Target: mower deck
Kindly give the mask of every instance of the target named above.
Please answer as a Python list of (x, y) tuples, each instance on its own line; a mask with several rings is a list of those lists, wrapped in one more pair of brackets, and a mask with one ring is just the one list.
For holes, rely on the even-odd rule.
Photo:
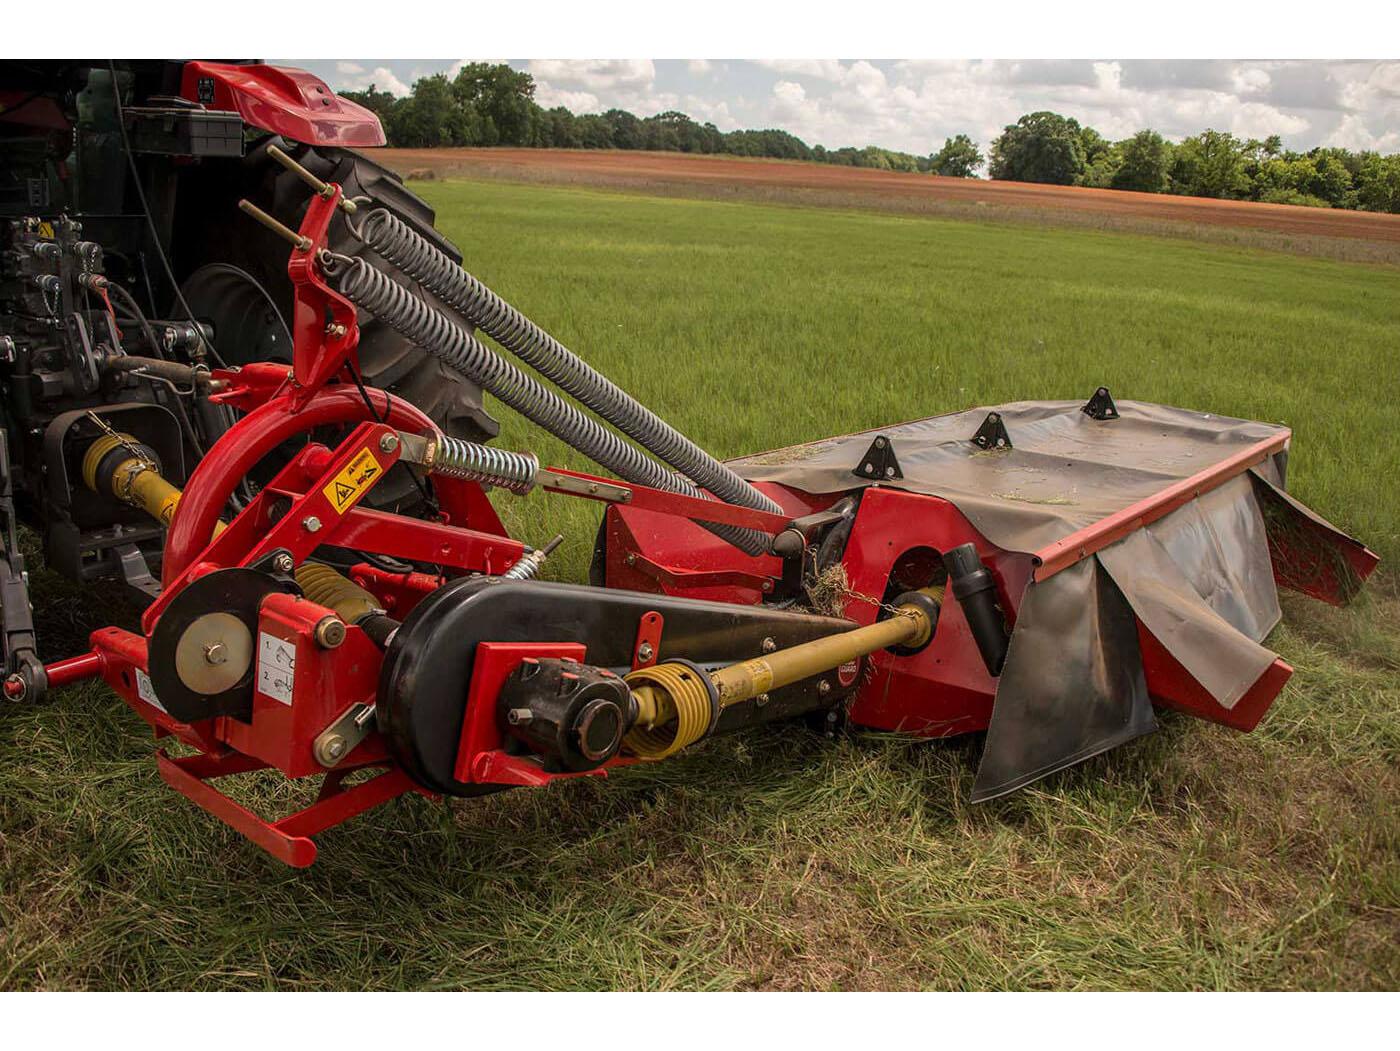
[[(1088, 402), (1024, 402), (974, 409), (742, 457), (728, 464), (795, 516), (860, 499), (840, 565), (846, 577), (838, 613), (862, 624), (878, 617), (892, 580), (960, 544), (972, 542), (992, 573), (1011, 637), (1000, 676), (984, 665), (958, 603), (945, 602), (936, 640), (924, 653), (905, 659), (882, 653), (848, 713), (857, 724), (930, 736), (990, 730), (973, 799), (992, 798), (1155, 728), (1154, 703), (1246, 731), (1256, 725), (1292, 671), (1261, 643), (1280, 619), (1276, 582), (1336, 604), (1349, 598), (1377, 563), (1373, 553), (1293, 500), (1283, 489), (1290, 433), (1285, 427), (1136, 402), (1117, 403), (1102, 389)], [(642, 510), (614, 507), (608, 517), (606, 559), (608, 585), (757, 603), (780, 569), (775, 558), (745, 558), (691, 524), (662, 523)]]

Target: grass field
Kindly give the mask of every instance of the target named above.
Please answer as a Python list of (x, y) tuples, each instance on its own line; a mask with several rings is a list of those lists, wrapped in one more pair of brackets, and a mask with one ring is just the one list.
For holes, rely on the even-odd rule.
[[(978, 742), (920, 743), (863, 735), (832, 743), (789, 729), (716, 740), (679, 759), (609, 779), (451, 804), (402, 799), (321, 838), (322, 858), (307, 872), (285, 870), (161, 785), (139, 720), (102, 691), (72, 691), (41, 706), (0, 713), (0, 987), (941, 988), (1396, 988), (1400, 971), (1400, 599), (1385, 568), (1365, 599), (1342, 613), (1290, 598), (1272, 644), (1298, 671), (1264, 724), (1250, 736), (1167, 715), (1160, 732), (990, 805), (967, 804)], [(1023, 398), (1082, 398), (1102, 382), (1118, 395), (1291, 424), (1296, 431), (1290, 483), (1299, 496), (1392, 561), (1400, 556), (1400, 447), (1393, 424), (1400, 381), (1400, 284), (1395, 270), (1126, 234), (641, 197), (480, 181), (420, 185), (478, 274), (712, 451), (730, 455), (969, 406)], [(581, 580), (594, 533), (594, 511), (539, 496), (499, 503), (517, 534), (537, 542), (560, 527), (568, 536), (550, 575)], [(35, 573), (41, 628), (52, 655), (111, 614), (46, 573)], [(578, 459), (502, 413), (502, 444), (580, 467)], [(241, 789), (256, 806), (286, 807), (305, 790), (254, 776)]]

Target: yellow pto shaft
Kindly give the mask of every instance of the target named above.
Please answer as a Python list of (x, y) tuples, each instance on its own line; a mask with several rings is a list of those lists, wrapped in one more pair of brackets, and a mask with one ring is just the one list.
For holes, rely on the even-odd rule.
[(707, 734), (712, 724), (711, 688), (717, 693), (721, 710), (833, 669), (874, 652), (896, 646), (919, 647), (930, 641), (936, 624), (924, 607), (912, 603), (900, 606), (892, 616), (875, 623), (743, 661), (709, 673), (708, 688), (692, 665), (672, 661), (632, 671), (625, 678), (638, 705), (638, 718), (625, 740), (627, 750), (644, 759), (667, 758)]

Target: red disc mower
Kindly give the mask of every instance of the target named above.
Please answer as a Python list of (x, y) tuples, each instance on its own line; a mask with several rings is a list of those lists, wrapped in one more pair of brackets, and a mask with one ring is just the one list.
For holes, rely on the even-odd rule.
[[(661, 761), (709, 737), (768, 722), (805, 720), (833, 730), (848, 723), (931, 738), (986, 731), (973, 798), (990, 799), (1154, 729), (1157, 706), (1249, 731), (1277, 696), (1292, 669), (1261, 643), (1279, 619), (1277, 583), (1335, 603), (1349, 598), (1377, 558), (1284, 492), (1288, 429), (1114, 398), (1101, 387), (1084, 402), (1028, 402), (968, 410), (720, 463), (586, 364), (392, 211), (351, 197), (272, 146), (274, 159), (306, 184), (311, 203), (297, 230), (246, 201), (243, 210), (290, 245), (292, 359), (211, 370), (210, 399), (239, 415), (178, 490), (162, 475), (158, 451), (109, 426), (82, 452), (83, 483), (167, 524), (159, 591), (139, 633), (107, 627), (91, 635), (91, 652), (43, 668), (49, 687), (100, 675), (156, 732), (185, 746), (154, 757), (169, 785), (289, 865), (312, 863), (315, 834), (400, 793), (466, 797)], [(411, 403), (361, 382), (357, 354), (361, 318), (370, 318), (595, 461), (606, 476), (542, 466), (535, 457), (448, 435)], [(485, 491), (513, 499), (590, 499), (604, 508), (590, 586), (534, 580), (551, 547), (534, 549), (507, 535)], [(317, 801), (288, 817), (257, 816), (218, 789), (219, 777), (264, 768), (323, 781)], [(375, 487), (404, 472), (425, 495), (410, 515), (372, 504)], [(367, 252), (339, 251), (327, 233), (337, 214)]]

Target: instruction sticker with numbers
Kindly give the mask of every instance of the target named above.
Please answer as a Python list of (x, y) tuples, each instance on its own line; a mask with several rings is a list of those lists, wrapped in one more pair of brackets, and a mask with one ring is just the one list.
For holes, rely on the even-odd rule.
[(367, 446), (362, 449), (323, 489), (323, 493), (337, 514), (342, 514), (355, 504), (378, 478), (382, 468)]
[(276, 637), (265, 632), (260, 632), (257, 688), (260, 693), (288, 705), (292, 703), (295, 675), (295, 644)]

